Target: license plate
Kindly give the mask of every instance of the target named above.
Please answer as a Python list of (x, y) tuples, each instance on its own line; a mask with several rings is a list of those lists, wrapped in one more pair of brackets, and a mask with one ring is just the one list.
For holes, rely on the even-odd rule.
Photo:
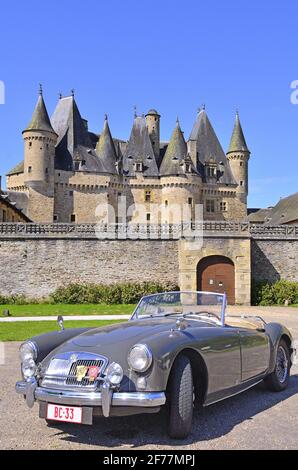
[(47, 409), (47, 419), (52, 420), (64, 422), (81, 423), (82, 423), (82, 408), (78, 407), (63, 406), (51, 404), (48, 404)]

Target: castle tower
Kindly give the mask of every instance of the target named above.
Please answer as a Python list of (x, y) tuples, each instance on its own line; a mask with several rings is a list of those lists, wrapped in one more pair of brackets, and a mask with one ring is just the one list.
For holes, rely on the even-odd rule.
[(229, 148), (227, 155), (233, 175), (238, 185), (237, 190), (237, 194), (241, 202), (246, 205), (247, 204), (248, 186), (248, 163), (250, 156), (250, 152), (247, 146), (246, 142), (240, 122), (239, 113), (237, 112), (232, 136)]
[(104, 171), (114, 175), (117, 174), (116, 168), (116, 164), (117, 158), (116, 151), (113, 139), (109, 128), (108, 119), (107, 115), (105, 115), (104, 126), (98, 142), (96, 146), (96, 152), (103, 167)]
[(24, 148), (24, 181), (29, 190), (29, 208), (28, 215), (31, 220), (38, 222), (53, 222), (54, 198), (54, 180), (55, 148), (57, 141), (57, 135), (52, 127), (44, 101), (41, 87), (39, 97), (30, 123), (23, 132)]
[(159, 157), (160, 147), (160, 116), (156, 110), (154, 109), (150, 109), (146, 115), (146, 122), (153, 149), (156, 160), (158, 161)]

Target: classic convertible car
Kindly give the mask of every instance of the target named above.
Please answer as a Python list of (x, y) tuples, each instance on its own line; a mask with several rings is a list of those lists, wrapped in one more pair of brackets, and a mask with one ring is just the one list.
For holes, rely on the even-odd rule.
[(15, 385), (17, 393), (24, 395), (28, 406), (32, 408), (36, 400), (39, 404), (39, 416), (48, 420), (92, 424), (93, 416), (125, 416), (133, 414), (158, 412), (164, 406), (168, 416), (168, 433), (173, 438), (184, 438), (191, 432), (194, 404), (207, 406), (243, 391), (263, 381), (268, 389), (279, 392), (286, 388), (295, 351), (291, 333), (279, 323), (267, 323), (258, 317), (225, 317), (226, 295), (200, 292), (168, 292), (142, 297), (129, 322), (99, 328), (63, 329), (63, 318), (59, 319), (61, 330), (32, 338), (21, 345), (20, 354), (23, 379)]

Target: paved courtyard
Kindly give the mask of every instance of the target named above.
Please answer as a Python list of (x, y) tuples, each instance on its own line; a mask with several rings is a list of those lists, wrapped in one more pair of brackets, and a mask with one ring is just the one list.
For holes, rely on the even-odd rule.
[[(1, 379), (0, 386), (0, 449), (110, 449), (183, 449), (187, 450), (196, 449), (298, 449), (298, 365), (293, 366), (289, 389), (279, 394), (266, 391), (261, 385), (242, 394), (206, 408), (195, 416), (192, 435), (184, 441), (172, 441), (166, 436), (163, 415), (145, 415), (141, 417), (97, 419), (93, 427), (63, 424), (48, 426), (45, 421), (38, 418), (38, 405), (34, 406), (33, 410), (28, 409), (22, 397), (15, 394), (14, 389), (15, 381), (19, 379), (18, 343), (5, 343), (6, 359), (5, 364), (0, 366)], [(231, 313), (261, 314), (267, 321), (281, 321), (292, 331), (294, 338), (298, 340), (298, 309), (286, 308), (230, 307)]]

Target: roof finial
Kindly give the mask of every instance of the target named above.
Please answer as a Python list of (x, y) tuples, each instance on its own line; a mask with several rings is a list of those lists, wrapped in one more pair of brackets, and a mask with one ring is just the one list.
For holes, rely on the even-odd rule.
[(71, 96), (74, 97), (75, 95), (75, 90), (73, 89), (71, 89)]
[(205, 110), (206, 108), (206, 104), (204, 102), (202, 105), (202, 110), (206, 111)]
[(239, 110), (240, 109), (236, 108), (236, 117), (240, 118), (239, 117)]
[(59, 94), (59, 100), (63, 99), (61, 98), (63, 97), (61, 91)]
[(179, 120), (179, 116), (177, 114), (176, 123), (178, 127), (180, 124)]
[(39, 85), (39, 95), (42, 96), (43, 96), (43, 90), (41, 82)]
[(108, 116), (106, 112), (104, 115), (104, 120), (107, 121), (108, 120)]
[(137, 116), (137, 107), (138, 106), (134, 105), (134, 115), (135, 119)]

